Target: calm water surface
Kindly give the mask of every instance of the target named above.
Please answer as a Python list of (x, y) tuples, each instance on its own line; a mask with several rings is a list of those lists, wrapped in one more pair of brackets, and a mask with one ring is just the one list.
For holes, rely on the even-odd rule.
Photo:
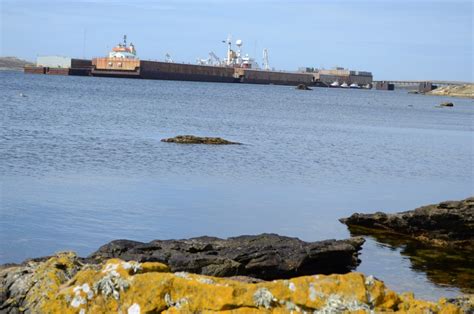
[[(87, 255), (109, 240), (124, 238), (144, 241), (209, 235), (222, 237), (269, 232), (298, 237), (308, 241), (349, 237), (349, 231), (337, 220), (354, 212), (399, 211), (449, 199), (461, 199), (473, 194), (473, 127), (474, 107), (471, 100), (414, 95), (401, 91), (392, 92), (317, 88), (310, 92), (298, 91), (291, 87), (246, 85), (29, 75), (12, 72), (0, 72), (1, 160), (0, 263), (21, 261), (26, 258), (48, 255), (60, 250), (75, 250), (81, 255)], [(359, 271), (380, 277), (395, 291), (413, 290), (417, 296), (431, 299), (460, 294), (459, 287), (431, 282), (426, 273), (412, 266), (410, 260), (401, 250), (368, 238), (362, 253)], [(182, 146), (159, 141), (179, 134), (218, 136), (246, 144), (239, 146)], [(435, 108), (438, 103), (454, 99), (455, 108)]]

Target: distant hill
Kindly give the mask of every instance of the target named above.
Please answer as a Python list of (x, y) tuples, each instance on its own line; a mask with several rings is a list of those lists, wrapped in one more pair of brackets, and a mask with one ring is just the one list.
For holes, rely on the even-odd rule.
[(24, 66), (34, 66), (34, 63), (14, 57), (0, 57), (0, 70), (22, 70)]

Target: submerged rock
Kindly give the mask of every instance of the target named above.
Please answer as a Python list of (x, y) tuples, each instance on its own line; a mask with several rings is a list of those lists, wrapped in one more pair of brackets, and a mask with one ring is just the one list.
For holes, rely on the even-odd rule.
[[(0, 312), (5, 313), (194, 313), (200, 312), (277, 313), (299, 312), (332, 313), (352, 312), (365, 313), (373, 312), (434, 313), (462, 313), (472, 310), (473, 299), (469, 297), (456, 299), (441, 299), (438, 303), (418, 300), (411, 293), (399, 295), (385, 287), (384, 283), (372, 277), (357, 273), (351, 273), (343, 275), (324, 275), (300, 277), (291, 279), (257, 283), (246, 283), (228, 279), (185, 273), (172, 273), (166, 265), (156, 262), (137, 263), (113, 259), (104, 262), (99, 265), (79, 264), (77, 257), (71, 253), (63, 253), (42, 262), (32, 262), (27, 266), (11, 267), (0, 271)], [(15, 280), (11, 281), (11, 276), (15, 276)]]
[(424, 206), (413, 210), (392, 214), (387, 214), (382, 212), (378, 212), (373, 214), (363, 214), (357, 213), (347, 218), (340, 219), (341, 222), (349, 226), (356, 226), (379, 231), (401, 234), (422, 241), (431, 245), (456, 248), (461, 248), (474, 251), (474, 197), (459, 201), (448, 201), (437, 204)]
[(183, 144), (199, 144), (220, 145), (235, 145), (242, 144), (237, 142), (233, 142), (217, 137), (201, 137), (190, 135), (180, 135), (172, 138), (162, 139), (161, 141), (163, 142)]
[(299, 90), (313, 90), (306, 85), (304, 84), (300, 84), (296, 86), (296, 89)]
[(141, 262), (161, 262), (167, 264), (172, 271), (183, 271), (220, 277), (239, 276), (245, 276), (268, 280), (315, 274), (347, 273), (359, 264), (358, 253), (364, 241), (362, 237), (345, 240), (330, 240), (314, 242), (305, 242), (296, 238), (285, 237), (274, 234), (262, 234), (254, 236), (242, 236), (223, 239), (212, 237), (202, 237), (183, 240), (157, 240), (146, 243), (124, 240), (113, 241), (103, 246), (89, 257), (94, 260), (101, 261), (111, 258), (119, 258), (125, 260), (135, 260)]

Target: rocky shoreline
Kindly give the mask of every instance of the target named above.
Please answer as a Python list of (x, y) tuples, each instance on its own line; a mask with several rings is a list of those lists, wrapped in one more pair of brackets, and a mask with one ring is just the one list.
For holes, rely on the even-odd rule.
[(167, 265), (157, 262), (137, 262), (112, 259), (96, 264), (88, 264), (71, 252), (65, 252), (39, 262), (30, 262), (21, 266), (14, 266), (0, 271), (1, 292), (0, 297), (0, 312), (5, 313), (126, 313), (130, 314), (147, 313), (213, 313), (217, 312), (230, 313), (288, 313), (293, 312), (336, 313), (381, 313), (385, 312), (416, 313), (467, 313), (472, 310), (473, 298), (441, 299), (437, 302), (430, 302), (415, 299), (412, 294), (398, 294), (388, 289), (383, 282), (375, 278), (354, 272), (343, 275), (321, 275), (305, 276), (284, 280), (277, 280), (254, 283), (248, 283), (231, 279), (192, 274), (185, 272), (172, 272)]
[(474, 197), (459, 201), (447, 201), (435, 204), (420, 207), (412, 210), (391, 214), (380, 212), (369, 214), (356, 213), (347, 218), (339, 219), (342, 223), (346, 224), (349, 228), (354, 227), (364, 228), (375, 233), (382, 232), (397, 234), (423, 242), (433, 246), (455, 248), (462, 249), (474, 252)]
[(459, 97), (470, 98), (474, 98), (474, 84), (466, 84), (464, 85), (458, 85), (439, 87), (438, 88), (426, 93), (426, 95), (446, 96)]
[[(203, 237), (179, 240), (156, 240), (146, 243), (128, 240), (116, 240), (104, 245), (89, 256), (81, 258), (72, 252), (57, 253), (53, 256), (27, 260), (20, 265), (10, 264), (0, 266), (0, 313), (160, 313), (194, 312), (261, 313), (313, 312), (317, 313), (368, 312), (435, 313), (470, 313), (474, 311), (474, 294), (432, 302), (415, 299), (411, 293), (398, 294), (388, 289), (381, 280), (352, 271), (360, 262), (358, 257), (365, 239), (357, 236), (348, 239), (306, 242), (299, 239), (271, 234), (227, 238)], [(373, 235), (388, 243), (401, 241), (406, 249), (410, 248), (406, 239), (433, 246), (471, 252), (474, 238), (474, 197), (459, 201), (449, 201), (421, 207), (414, 210), (393, 214), (378, 212), (374, 214), (356, 214), (340, 220), (348, 226), (352, 234)], [(426, 262), (418, 257), (414, 260), (424, 269), (431, 263), (440, 264), (439, 258)], [(470, 284), (469, 272), (464, 279)], [(441, 272), (449, 270), (437, 265)], [(420, 246), (412, 246), (415, 252)], [(391, 241), (390, 235), (396, 235)]]

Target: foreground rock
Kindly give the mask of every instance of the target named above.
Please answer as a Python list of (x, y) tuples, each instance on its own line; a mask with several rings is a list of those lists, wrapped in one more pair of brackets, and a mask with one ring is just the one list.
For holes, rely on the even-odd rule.
[(405, 235), (435, 246), (469, 249), (474, 251), (474, 197), (459, 201), (448, 201), (436, 204), (421, 207), (414, 210), (391, 214), (380, 212), (372, 214), (361, 214), (357, 213), (347, 218), (339, 220), (350, 227), (355, 226), (386, 232), (395, 233)]
[(359, 262), (357, 257), (363, 243), (363, 238), (353, 238), (346, 240), (330, 240), (315, 242), (305, 242), (295, 238), (285, 237), (274, 234), (263, 234), (255, 236), (242, 236), (230, 238), (226, 240), (212, 237), (202, 237), (185, 240), (157, 240), (147, 243), (125, 240), (117, 240), (103, 246), (89, 257), (93, 260), (101, 262), (110, 258), (119, 258), (125, 260), (134, 260), (140, 262), (161, 262), (167, 264), (173, 272), (184, 271), (200, 274), (222, 277), (237, 276), (247, 276), (266, 280), (288, 278), (296, 276), (319, 274), (345, 273), (355, 268)]
[(162, 139), (161, 141), (163, 142), (183, 144), (198, 144), (219, 145), (235, 145), (242, 144), (237, 142), (233, 142), (217, 137), (201, 137), (190, 135), (180, 135), (172, 138)]
[(474, 98), (474, 84), (466, 84), (462, 85), (453, 85), (449, 86), (439, 87), (436, 89), (425, 94), (429, 95), (448, 96), (459, 97)]
[(155, 262), (127, 262), (117, 259), (109, 260), (99, 265), (84, 264), (72, 253), (61, 253), (47, 260), (0, 270), (0, 312), (5, 313), (127, 313), (131, 314), (146, 313), (209, 313), (213, 312), (240, 313), (285, 313), (292, 312), (339, 313), (345, 312), (372, 313), (394, 312), (423, 313), (467, 313), (472, 310), (473, 298), (469, 297), (451, 300), (441, 299), (438, 303), (417, 300), (410, 294), (398, 295), (384, 286), (383, 282), (359, 273), (351, 273), (344, 275), (310, 276), (252, 284), (227, 279), (191, 274), (183, 272), (172, 273), (166, 265)]

